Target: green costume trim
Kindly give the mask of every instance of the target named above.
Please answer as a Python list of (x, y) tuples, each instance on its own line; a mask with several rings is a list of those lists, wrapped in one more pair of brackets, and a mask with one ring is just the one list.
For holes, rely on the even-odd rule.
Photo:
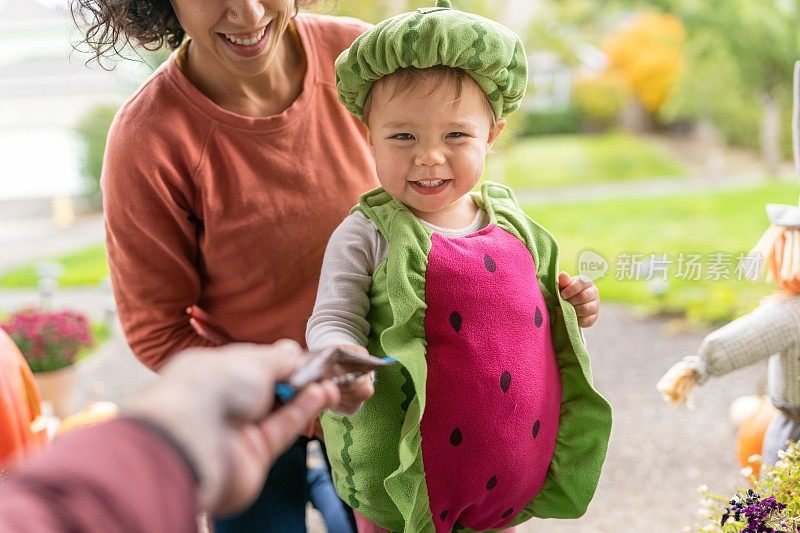
[(504, 117), (519, 107), (527, 86), (527, 60), (522, 42), (514, 32), (496, 22), (480, 16), (452, 9), (448, 1), (438, 1), (436, 7), (423, 8), (384, 20), (357, 38), (350, 47), (341, 53), (336, 61), (336, 76), (339, 98), (352, 114), (363, 119), (364, 103), (374, 82), (400, 69), (411, 67), (422, 69), (442, 65), (464, 70), (477, 83), (487, 96), (496, 119)]
[[(367, 318), (372, 327), (368, 347), (371, 353), (396, 357), (401, 364), (378, 371), (375, 395), (350, 420), (328, 413), (322, 419), (337, 492), (365, 517), (390, 530), (411, 533), (434, 531), (427, 492), (421, 446), (420, 424), (426, 403), (425, 277), (432, 233), (401, 203), (391, 198), (381, 187), (363, 195), (357, 208), (374, 222), (389, 244), (388, 258), (375, 269), (370, 296), (371, 308)], [(557, 281), (559, 271), (557, 245), (549, 233), (525, 215), (510, 189), (487, 181), (473, 198), (487, 212), (490, 222), (509, 232), (525, 243), (535, 261), (539, 283), (551, 316), (553, 340), (563, 387), (561, 413), (556, 445), (547, 478), (541, 490), (510, 525), (518, 524), (533, 516), (544, 518), (574, 518), (583, 514), (596, 489), (606, 452), (611, 426), (611, 407), (593, 388), (590, 364), (573, 306), (560, 298)]]

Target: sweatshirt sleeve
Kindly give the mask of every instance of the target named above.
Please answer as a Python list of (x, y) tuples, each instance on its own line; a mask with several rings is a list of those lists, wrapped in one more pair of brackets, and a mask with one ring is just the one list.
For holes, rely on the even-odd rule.
[(0, 485), (0, 531), (23, 531), (31, 533), (69, 531), (137, 532), (148, 533), (196, 531), (198, 507), (194, 477), (185, 460), (160, 436), (145, 425), (131, 420), (122, 419), (77, 431), (57, 440), (51, 449), (31, 459), (9, 474), (7, 480)]
[(145, 142), (138, 132), (146, 129), (146, 125), (136, 124), (136, 118), (126, 117), (124, 110), (115, 120), (109, 135), (101, 180), (106, 221), (106, 235), (110, 272), (119, 318), (133, 352), (145, 365), (154, 370), (159, 369), (171, 355), (184, 348), (210, 344), (192, 330), (184, 312), (187, 307), (198, 302), (201, 290), (200, 275), (196, 264), (199, 252), (198, 238), (199, 224), (191, 209), (193, 192), (188, 184), (194, 169), (164, 147), (158, 148), (159, 143), (154, 134)]
[(385, 244), (380, 242), (381, 238), (375, 225), (360, 213), (353, 213), (344, 220), (331, 236), (325, 252), (318, 291), (313, 313), (307, 325), (306, 339), (309, 349), (315, 349), (340, 344), (353, 344), (366, 346), (371, 326), (366, 318), (370, 308), (369, 291), (372, 281), (372, 275), (381, 255), (385, 255)]

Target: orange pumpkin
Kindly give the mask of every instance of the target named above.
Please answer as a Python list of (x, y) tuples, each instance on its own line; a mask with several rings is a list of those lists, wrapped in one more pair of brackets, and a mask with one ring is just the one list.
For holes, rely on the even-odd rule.
[(31, 371), (23, 356), (13, 341), (5, 331), (0, 328), (0, 429), (0, 464), (19, 459), (45, 446), (48, 440), (45, 431), (33, 431), (30, 424), (41, 414), (39, 393)]
[(754, 455), (761, 455), (762, 451), (764, 436), (769, 425), (776, 414), (777, 410), (772, 404), (766, 396), (761, 396), (759, 406), (751, 414), (741, 421), (738, 429), (737, 442), (737, 454), (741, 468), (749, 466), (753, 469), (753, 476), (758, 477), (760, 473), (761, 463), (747, 460)]

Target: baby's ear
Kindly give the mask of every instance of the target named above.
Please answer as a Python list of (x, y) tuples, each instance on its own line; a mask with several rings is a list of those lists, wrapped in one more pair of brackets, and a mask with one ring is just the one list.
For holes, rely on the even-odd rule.
[(490, 148), (503, 130), (506, 125), (506, 119), (498, 119), (490, 129), (487, 144), (488, 142), (489, 148)]

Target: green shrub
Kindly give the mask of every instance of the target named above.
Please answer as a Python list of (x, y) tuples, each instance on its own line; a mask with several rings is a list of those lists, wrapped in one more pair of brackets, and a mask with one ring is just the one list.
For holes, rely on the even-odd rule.
[(107, 135), (116, 112), (116, 107), (108, 105), (101, 105), (93, 108), (83, 116), (76, 127), (76, 131), (80, 137), (83, 149), (81, 168), (82, 174), (87, 183), (87, 187), (90, 198), (99, 201), (100, 193), (100, 179)]
[(582, 125), (582, 117), (580, 112), (577, 107), (570, 107), (563, 110), (551, 111), (538, 111), (532, 110), (524, 113), (518, 127), (518, 136), (539, 136), (555, 134), (577, 133), (581, 131)]

